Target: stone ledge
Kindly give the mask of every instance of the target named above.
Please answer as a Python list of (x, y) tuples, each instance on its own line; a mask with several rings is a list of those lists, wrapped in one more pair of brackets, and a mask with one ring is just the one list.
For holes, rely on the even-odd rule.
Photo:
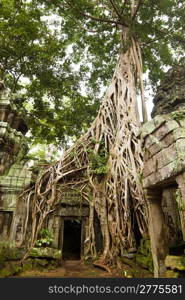
[(183, 256), (177, 256), (171, 255), (167, 255), (165, 261), (165, 265), (168, 269), (169, 268), (173, 270), (176, 270), (185, 271), (185, 255)]
[(174, 120), (169, 116), (171, 115), (167, 115), (162, 117), (161, 116), (157, 116), (152, 120), (143, 125), (141, 129), (141, 136), (144, 141), (148, 136), (152, 134), (157, 140), (161, 140), (164, 137), (169, 133), (181, 126)]
[(38, 248), (35, 247), (31, 249), (29, 253), (29, 257), (40, 258), (58, 259), (57, 260), (61, 259), (61, 250), (56, 249), (48, 247), (44, 247)]
[(28, 148), (27, 144), (26, 139), (22, 133), (15, 130), (15, 129), (11, 128), (9, 124), (5, 122), (0, 122), (0, 171), (0, 175), (1, 175), (8, 171), (10, 167), (14, 162), (17, 158), (18, 159), (22, 158), (25, 153), (26, 153)]

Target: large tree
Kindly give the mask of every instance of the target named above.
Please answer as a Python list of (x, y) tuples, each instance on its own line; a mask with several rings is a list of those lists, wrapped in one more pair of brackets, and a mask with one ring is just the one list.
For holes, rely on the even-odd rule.
[[(119, 263), (119, 256), (130, 248), (136, 247), (139, 237), (147, 235), (147, 208), (140, 178), (142, 170), (142, 150), (140, 141), (137, 136), (140, 125), (137, 103), (137, 95), (141, 95), (142, 103), (143, 121), (147, 120), (142, 76), (143, 68), (143, 57), (145, 69), (151, 67), (150, 79), (154, 84), (160, 77), (161, 71), (160, 64), (169, 65), (176, 62), (173, 52), (174, 47), (180, 55), (184, 45), (184, 39), (182, 35), (184, 10), (181, 1), (119, 1), (113, 0), (97, 1), (54, 0), (56, 1), (41, 1), (51, 9), (57, 10), (63, 18), (62, 29), (68, 34), (69, 40), (73, 40), (74, 53), (79, 51), (79, 57), (87, 59), (89, 63), (96, 59), (96, 70), (90, 74), (93, 84), (100, 79), (100, 60), (103, 70), (106, 61), (110, 60), (112, 53), (118, 54), (118, 61), (113, 76), (101, 105), (97, 116), (89, 129), (64, 155), (61, 160), (43, 172), (34, 186), (20, 197), (20, 201), (31, 201), (32, 217), (33, 226), (30, 246), (32, 246), (45, 219), (55, 207), (59, 200), (60, 189), (67, 187), (81, 192), (83, 199), (89, 203), (90, 209), (88, 244), (85, 255), (96, 256), (95, 237), (93, 222), (95, 214), (99, 217), (103, 240), (101, 263)], [(29, 213), (27, 210), (23, 223), (24, 230), (23, 241), (26, 234), (26, 227)], [(81, 49), (85, 49), (82, 53)]]
[[(71, 138), (78, 136), (86, 128), (92, 120), (98, 106), (98, 102), (91, 94), (85, 95), (79, 89), (80, 75), (74, 71), (71, 65), (67, 50), (69, 44), (73, 42), (64, 37), (66, 33), (61, 33), (59, 25), (60, 21), (55, 20), (56, 16), (48, 16), (49, 12), (40, 4), (34, 1), (8, 0), (2, 0), (0, 3), (0, 80), (3, 80), (10, 91), (14, 100), (18, 110), (20, 110), (24, 107), (23, 113), (25, 118), (32, 133), (31, 140), (37, 143), (55, 143), (64, 145), (70, 135)], [(73, 114), (76, 110), (76, 115)]]
[[(106, 86), (111, 79), (121, 45), (125, 47), (120, 39), (121, 26), (128, 27), (130, 32), (140, 43), (143, 61), (143, 70), (148, 71), (149, 80), (154, 88), (163, 75), (164, 67), (178, 62), (184, 51), (184, 8), (181, 1), (149, 0), (135, 2), (139, 9), (131, 21), (130, 8), (131, 1), (106, 0), (102, 1), (89, 1), (35, 0), (31, 1), (13, 0), (1, 0), (0, 19), (0, 76), (10, 88), (12, 92), (21, 91), (22, 96), (17, 104), (19, 108), (24, 105), (29, 113), (28, 118), (29, 126), (36, 141), (48, 143), (54, 142), (59, 143), (67, 140), (68, 136), (77, 137), (86, 129), (93, 119), (101, 101), (99, 95), (102, 86)], [(30, 81), (24, 81), (24, 91), (22, 87), (22, 79), (26, 76)], [(75, 110), (82, 112), (74, 115)], [(73, 67), (77, 64), (78, 68)]]

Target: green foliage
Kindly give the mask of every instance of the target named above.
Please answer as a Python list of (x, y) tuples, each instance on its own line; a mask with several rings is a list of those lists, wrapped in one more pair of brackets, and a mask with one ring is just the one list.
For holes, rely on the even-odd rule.
[(177, 121), (184, 120), (185, 118), (185, 110), (180, 110), (178, 111), (172, 112), (170, 115), (172, 118), (173, 119)]
[(153, 272), (153, 263), (151, 249), (150, 240), (146, 239), (141, 239), (137, 254), (136, 255), (136, 262), (140, 265), (148, 269), (149, 269), (149, 271)]
[(135, 19), (131, 20), (131, 1), (114, 0), (119, 16), (117, 14), (110, 1), (64, 0), (35, 0), (31, 1), (11, 0), (0, 0), (0, 75), (12, 92), (21, 91), (21, 97), (14, 102), (20, 110), (23, 105), (27, 112), (27, 119), (32, 135), (37, 143), (61, 143), (62, 148), (67, 145), (69, 137), (74, 141), (86, 130), (94, 118), (99, 107), (102, 94), (101, 89), (108, 84), (112, 76), (118, 54), (122, 45), (120, 41), (120, 23), (130, 28), (130, 36), (136, 36), (141, 45), (144, 62), (144, 71), (149, 71), (149, 79), (154, 89), (164, 74), (164, 68), (179, 63), (184, 55), (185, 45), (185, 8), (181, 0), (148, 0), (142, 1)]
[(177, 207), (179, 211), (184, 211), (185, 210), (185, 206), (183, 205), (181, 192), (179, 191), (181, 190), (177, 189), (175, 195), (176, 197)]
[[(76, 139), (89, 125), (96, 113), (98, 107), (98, 103), (95, 98), (90, 95), (84, 96), (80, 90), (79, 83), (84, 75), (85, 69), (83, 69), (83, 74), (73, 71), (72, 62), (69, 57), (67, 49), (72, 42), (67, 35), (60, 33), (60, 20), (55, 22), (55, 17), (49, 17), (50, 12), (47, 10), (36, 1), (0, 1), (0, 55), (1, 59), (0, 64), (0, 77), (10, 89), (12, 93), (16, 93), (17, 97), (14, 97), (14, 103), (20, 111), (24, 105), (27, 112), (26, 119), (32, 135), (30, 139), (33, 141), (33, 135), (35, 138), (35, 143), (58, 143), (66, 144), (69, 136)], [(48, 22), (53, 23), (48, 26)]]
[(21, 258), (21, 251), (17, 248), (16, 248), (14, 244), (8, 241), (3, 241), (3, 239), (0, 243), (0, 269), (3, 268), (4, 265), (7, 260), (17, 260)]
[(100, 142), (99, 142), (101, 146), (100, 147), (98, 153), (94, 153), (92, 150), (90, 153), (90, 167), (92, 174), (99, 176), (105, 176), (107, 174), (108, 170), (107, 164), (108, 158), (108, 154), (104, 146), (104, 143)]
[(52, 235), (49, 231), (48, 229), (42, 229), (39, 235), (39, 239), (35, 242), (35, 246), (38, 247), (47, 247), (51, 245), (53, 241), (53, 239)]

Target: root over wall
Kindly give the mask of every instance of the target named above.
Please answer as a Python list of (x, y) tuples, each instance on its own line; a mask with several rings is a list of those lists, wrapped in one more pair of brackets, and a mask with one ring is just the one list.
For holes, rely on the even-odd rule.
[[(132, 38), (128, 48), (125, 52), (121, 52), (118, 61), (112, 80), (100, 108), (97, 116), (87, 133), (80, 138), (63, 156), (60, 161), (44, 170), (37, 180), (34, 186), (20, 195), (16, 212), (12, 228), (12, 238), (18, 241), (19, 245), (23, 244), (28, 239), (29, 243), (29, 247), (32, 247), (44, 222), (49, 214), (53, 211), (60, 200), (60, 194), (62, 190), (68, 189), (80, 192), (84, 200), (88, 202), (90, 209), (88, 235), (86, 251), (86, 255), (93, 257), (97, 256), (95, 245), (95, 235), (93, 225), (93, 220), (96, 210), (99, 220), (103, 238), (103, 249), (101, 259), (105, 264), (112, 264), (118, 261), (118, 257), (128, 249), (136, 246), (136, 238), (134, 230), (136, 226), (142, 237), (147, 235), (147, 211), (145, 199), (140, 179), (143, 163), (141, 144), (137, 136), (140, 124), (137, 107), (136, 94), (136, 86), (139, 85), (143, 98), (143, 88), (141, 76), (142, 65), (139, 45), (137, 41)], [(21, 230), (19, 233), (19, 237), (16, 235), (18, 225)], [(30, 229), (31, 228), (31, 233), (30, 240), (28, 238)], [(31, 227), (28, 226), (32, 222)]]

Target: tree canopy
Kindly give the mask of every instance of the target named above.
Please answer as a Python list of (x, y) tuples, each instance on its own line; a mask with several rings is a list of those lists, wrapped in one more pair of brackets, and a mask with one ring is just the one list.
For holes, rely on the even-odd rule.
[[(87, 226), (87, 241), (83, 257), (99, 258), (101, 264), (110, 265), (120, 265), (119, 257), (128, 251), (135, 251), (141, 239), (148, 237), (148, 212), (145, 193), (143, 189), (141, 176), (143, 168), (143, 151), (141, 141), (137, 134), (140, 124), (137, 103), (137, 96), (141, 93), (143, 120), (146, 120), (144, 104), (142, 70), (144, 60), (144, 70), (149, 72), (150, 81), (155, 85), (162, 76), (162, 67), (178, 63), (173, 50), (179, 51), (179, 57), (183, 48), (182, 40), (173, 47), (173, 42), (177, 40), (178, 33), (182, 30), (178, 15), (184, 10), (180, 2), (176, 1), (163, 2), (159, 1), (119, 1), (113, 0), (97, 1), (87, 1), (57, 0), (55, 1), (33, 1), (37, 7), (41, 7), (45, 14), (59, 16), (60, 24), (59, 38), (63, 44), (65, 54), (57, 63), (66, 75), (76, 75), (73, 87), (75, 94), (74, 98), (62, 95), (61, 102), (74, 108), (73, 121), (77, 114), (84, 118), (82, 112), (87, 103), (80, 104), (83, 94), (83, 87), (88, 96), (94, 93), (92, 99), (95, 103), (96, 94), (99, 94), (101, 86), (106, 84), (110, 80), (109, 86), (100, 106), (97, 116), (89, 128), (63, 155), (60, 160), (46, 167), (33, 185), (19, 196), (17, 207), (21, 208), (21, 203), (31, 203), (25, 206), (24, 215), (16, 219), (16, 226), (23, 227), (22, 236), (19, 240), (19, 245), (23, 245), (29, 233), (28, 247), (33, 247), (39, 233), (44, 223), (51, 213), (55, 213), (61, 202), (61, 190), (69, 189), (79, 193), (89, 208), (89, 222)], [(97, 251), (94, 224), (95, 215), (99, 220), (100, 228), (102, 235), (102, 248), (99, 254)], [(174, 19), (170, 25), (173, 26), (179, 22), (177, 29), (172, 32), (169, 23)], [(32, 229), (30, 233), (28, 224), (29, 215), (31, 217)], [(112, 68), (118, 56), (118, 61), (112, 76)], [(75, 109), (79, 104), (79, 110)], [(70, 115), (66, 112), (66, 117)]]
[(101, 87), (107, 85), (111, 78), (120, 48), (128, 48), (120, 40), (120, 27), (129, 28), (130, 35), (137, 37), (141, 47), (143, 62), (143, 71), (148, 72), (149, 82), (154, 89), (164, 74), (164, 67), (168, 67), (183, 61), (183, 56), (185, 45), (184, 26), (185, 8), (181, 0), (138, 0), (136, 4), (136, 12), (131, 18), (131, 1), (109, 0), (52, 0), (39, 0), (27, 1), (1, 0), (0, 19), (0, 75), (12, 92), (21, 92), (21, 98), (19, 95), (17, 102), (18, 107), (24, 106), (28, 112), (29, 125), (36, 142), (50, 143), (55, 142), (65, 142), (68, 137), (77, 137), (88, 127), (95, 115), (101, 101)]

